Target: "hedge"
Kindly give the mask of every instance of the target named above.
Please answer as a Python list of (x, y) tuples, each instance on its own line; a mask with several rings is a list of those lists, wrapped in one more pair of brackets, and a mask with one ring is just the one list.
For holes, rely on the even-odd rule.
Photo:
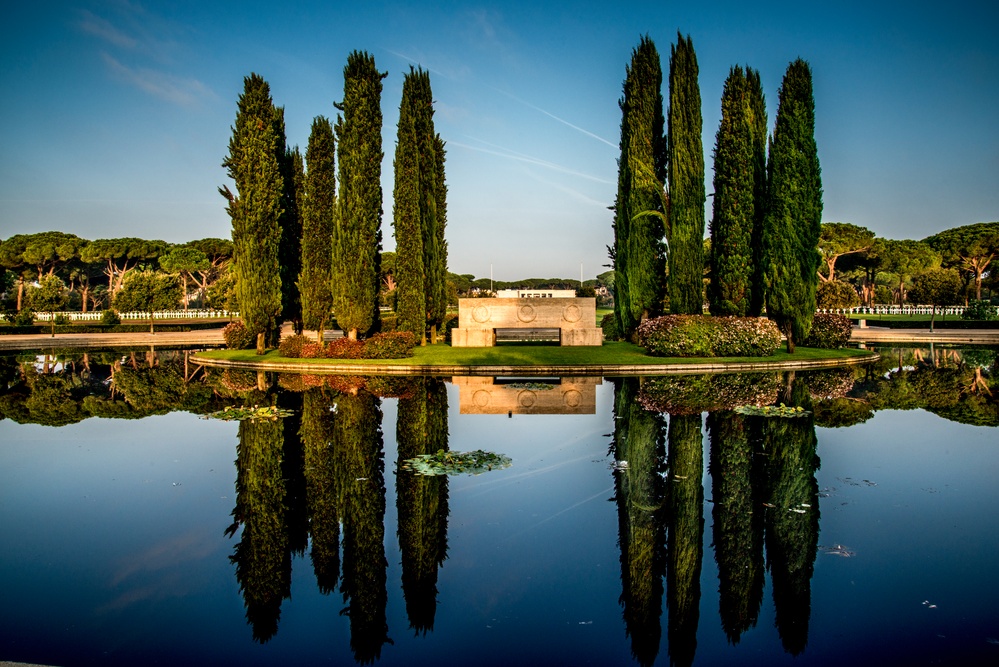
[(781, 336), (777, 327), (770, 319), (749, 317), (718, 317), (698, 315), (668, 315), (648, 320), (640, 325), (637, 332), (638, 342), (652, 356), (677, 357), (760, 357), (771, 356), (781, 344)]

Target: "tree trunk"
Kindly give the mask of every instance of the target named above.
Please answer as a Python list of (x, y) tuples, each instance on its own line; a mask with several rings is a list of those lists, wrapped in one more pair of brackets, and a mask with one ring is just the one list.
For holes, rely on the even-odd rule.
[(931, 314), (930, 332), (932, 333), (934, 330), (935, 315), (936, 309), (936, 304), (933, 304)]
[(437, 343), (437, 328), (436, 324), (432, 324), (430, 330), (430, 344), (433, 345)]
[(89, 283), (81, 283), (82, 306), (81, 310), (83, 314), (87, 314), (87, 303), (89, 296)]
[(256, 349), (256, 354), (261, 355), (265, 353), (265, 332), (261, 332), (257, 334)]
[(350, 340), (357, 340), (358, 338), (358, 330), (357, 328), (353, 328), (348, 330), (347, 335)]
[(149, 315), (150, 333), (154, 335), (154, 327), (153, 312), (150, 312)]
[(17, 311), (20, 312), (22, 308), (23, 297), (24, 289), (24, 279), (21, 275), (18, 280), (17, 305)]

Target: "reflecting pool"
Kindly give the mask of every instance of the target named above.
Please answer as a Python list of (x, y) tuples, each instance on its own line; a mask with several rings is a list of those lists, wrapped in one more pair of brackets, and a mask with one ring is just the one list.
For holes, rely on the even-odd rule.
[[(0, 659), (57, 665), (213, 664), (558, 665), (995, 664), (999, 657), (999, 484), (999, 389), (995, 349), (882, 349), (882, 361), (863, 367), (823, 372), (592, 378), (377, 378), (208, 371), (180, 351), (154, 353), (117, 351), (0, 357), (0, 588)], [(481, 450), (509, 456), (511, 466), (473, 475), (421, 476), (401, 467), (419, 454)], [(291, 412), (280, 419), (222, 421), (204, 416), (232, 407), (265, 405)]]

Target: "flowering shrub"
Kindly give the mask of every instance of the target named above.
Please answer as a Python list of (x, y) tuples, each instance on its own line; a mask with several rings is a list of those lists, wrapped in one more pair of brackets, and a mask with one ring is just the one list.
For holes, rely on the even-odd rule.
[(775, 352), (781, 341), (780, 332), (772, 321), (763, 318), (743, 317), (719, 317), (688, 315), (668, 315), (645, 321), (637, 330), (638, 342), (651, 356), (688, 357), (726, 357), (730, 356), (757, 357), (770, 356)]
[(326, 358), (328, 355), (327, 347), (322, 344), (315, 342), (310, 342), (302, 345), (300, 351), (300, 357), (313, 359), (316, 358)]
[(282, 357), (298, 358), (302, 356), (302, 348), (306, 345), (313, 342), (312, 339), (303, 335), (293, 335), (286, 338), (282, 339), (279, 345), (279, 351)]
[(249, 349), (255, 347), (255, 337), (249, 331), (241, 321), (234, 321), (224, 327), (222, 331), (225, 342), (228, 349)]
[(812, 328), (802, 344), (805, 346), (828, 349), (836, 349), (844, 347), (850, 339), (852, 327), (851, 321), (847, 316), (822, 313), (815, 313), (813, 317)]
[(377, 334), (364, 341), (363, 346), (363, 358), (372, 359), (394, 359), (412, 356), (412, 351), (417, 342), (415, 336), (410, 332), (397, 331)]
[(324, 356), (335, 359), (356, 359), (363, 358), (364, 342), (345, 337), (331, 341), (326, 347)]

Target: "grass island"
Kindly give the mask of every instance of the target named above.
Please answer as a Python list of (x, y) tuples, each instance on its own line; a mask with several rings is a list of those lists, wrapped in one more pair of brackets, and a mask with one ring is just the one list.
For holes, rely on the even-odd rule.
[(396, 359), (315, 359), (282, 357), (276, 349), (259, 356), (254, 350), (210, 350), (197, 353), (195, 360), (204, 365), (270, 371), (292, 371), (314, 373), (329, 373), (411, 375), (484, 375), (511, 372), (524, 375), (536, 375), (564, 373), (641, 375), (766, 370), (790, 370), (824, 368), (864, 363), (876, 360), (879, 355), (869, 350), (847, 348), (834, 350), (798, 347), (793, 355), (781, 350), (768, 357), (656, 357), (646, 354), (643, 348), (629, 342), (605, 342), (601, 347), (560, 347), (530, 344), (506, 345), (484, 348), (455, 348), (443, 343), (415, 348), (412, 357)]

